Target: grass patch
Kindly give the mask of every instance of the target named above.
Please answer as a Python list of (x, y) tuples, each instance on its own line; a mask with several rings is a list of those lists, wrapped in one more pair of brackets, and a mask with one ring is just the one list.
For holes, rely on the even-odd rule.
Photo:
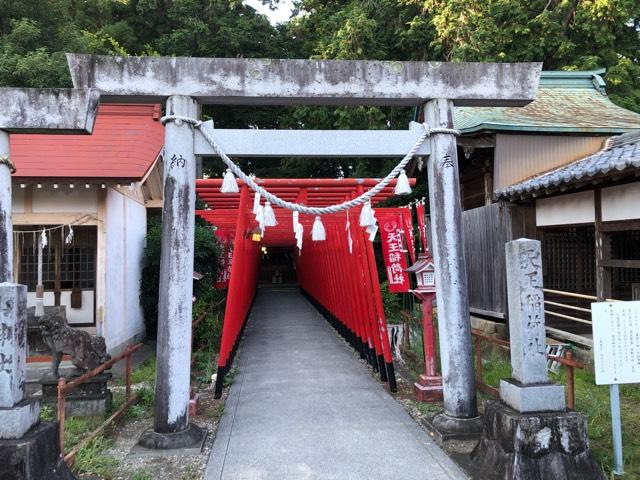
[(224, 403), (219, 403), (215, 405), (212, 408), (207, 411), (207, 415), (213, 419), (217, 419), (221, 418), (224, 412), (225, 407)]
[(433, 415), (441, 411), (442, 411), (442, 403), (433, 403), (413, 402), (419, 412), (424, 415)]
[(237, 369), (233, 366), (226, 374), (224, 378), (224, 382), (223, 383), (224, 387), (227, 387), (233, 384), (235, 377), (237, 373)]
[(48, 422), (56, 420), (56, 414), (54, 411), (53, 407), (50, 405), (41, 405), (40, 413), (39, 417), (42, 422)]
[(91, 473), (97, 475), (105, 480), (111, 480), (113, 477), (113, 471), (117, 465), (117, 460), (112, 456), (104, 452), (111, 447), (111, 442), (102, 436), (98, 436), (81, 449), (76, 456), (76, 460), (72, 470), (77, 474), (86, 473)]
[(66, 417), (65, 422), (64, 436), (65, 444), (65, 449), (67, 452), (83, 440), (86, 436), (97, 428), (104, 420), (102, 417)]
[[(155, 383), (156, 365), (156, 360), (155, 356), (148, 358), (132, 370), (131, 375), (131, 384), (146, 383)], [(119, 378), (113, 382), (116, 385), (121, 386), (125, 385), (125, 378)]]
[(130, 480), (153, 480), (153, 474), (145, 470), (140, 470), (133, 472), (130, 476)]

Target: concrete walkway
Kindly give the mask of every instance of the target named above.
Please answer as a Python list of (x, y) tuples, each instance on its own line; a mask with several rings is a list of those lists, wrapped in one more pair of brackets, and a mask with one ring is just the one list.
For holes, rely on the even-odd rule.
[(360, 479), (429, 480), (468, 478), (415, 423), (398, 403), (390, 397), (314, 308), (294, 289), (281, 288), (260, 290), (248, 324), (244, 341), (240, 349), (238, 370), (214, 444), (204, 478), (208, 480)]

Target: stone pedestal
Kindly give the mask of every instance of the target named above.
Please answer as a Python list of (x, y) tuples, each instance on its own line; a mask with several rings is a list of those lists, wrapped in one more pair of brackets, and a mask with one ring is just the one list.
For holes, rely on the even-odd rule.
[(0, 480), (75, 480), (75, 476), (69, 471), (60, 454), (58, 427), (58, 423), (41, 423), (34, 427), (24, 436), (18, 439), (6, 440), (0, 440)]
[(574, 411), (522, 414), (497, 401), (486, 401), (485, 406), (483, 434), (479, 443), (472, 453), (472, 457), (478, 469), (478, 478), (485, 480), (537, 480), (552, 479), (575, 480), (605, 480), (604, 475), (595, 461), (589, 449), (586, 416)]
[(537, 384), (530, 384), (526, 385), (513, 379), (501, 379), (500, 384), (500, 398), (504, 403), (517, 411), (524, 413), (532, 412), (565, 411), (565, 390), (563, 385), (549, 382)]
[(442, 377), (438, 376), (428, 376), (423, 374), (419, 376), (418, 382), (414, 383), (413, 389), (415, 400), (422, 402), (438, 402), (443, 400), (443, 396)]
[[(89, 416), (101, 416), (107, 413), (111, 409), (112, 401), (112, 392), (108, 389), (107, 382), (111, 379), (112, 374), (108, 372), (96, 376), (79, 385), (68, 393), (65, 400), (65, 414), (68, 416), (76, 416), (80, 417)], [(50, 377), (45, 377), (40, 380), (42, 387), (42, 402), (55, 405), (57, 402), (57, 379)], [(73, 381), (74, 377), (69, 377), (67, 381)]]

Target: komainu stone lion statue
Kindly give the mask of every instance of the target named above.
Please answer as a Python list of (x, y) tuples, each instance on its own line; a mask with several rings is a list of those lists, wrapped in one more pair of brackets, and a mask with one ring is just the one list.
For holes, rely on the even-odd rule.
[(63, 355), (67, 354), (71, 356), (71, 361), (76, 368), (83, 373), (99, 366), (111, 358), (107, 353), (104, 337), (93, 336), (84, 331), (73, 329), (67, 325), (59, 311), (54, 313), (45, 314), (38, 320), (43, 339), (51, 351), (52, 356), (51, 373), (56, 379), (59, 375), (58, 369)]

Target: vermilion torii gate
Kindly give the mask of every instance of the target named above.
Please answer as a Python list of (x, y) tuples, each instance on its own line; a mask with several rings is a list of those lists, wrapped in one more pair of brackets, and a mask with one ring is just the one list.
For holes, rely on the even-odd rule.
[[(348, 217), (345, 212), (326, 215), (323, 223), (328, 232), (326, 241), (312, 242), (311, 233), (314, 215), (300, 215), (298, 220), (304, 227), (302, 250), (296, 250), (295, 262), (300, 285), (303, 291), (353, 347), (379, 372), (382, 381), (388, 381), (391, 390), (396, 391), (396, 383), (376, 265), (372, 245), (365, 232), (358, 224), (359, 208), (353, 208)], [(293, 216), (287, 209), (274, 208), (278, 225), (267, 228), (257, 244), (251, 236), (260, 226), (255, 219), (249, 189), (240, 180), (241, 190), (237, 194), (221, 193), (222, 179), (196, 180), (196, 193), (210, 208), (196, 211), (199, 216), (216, 226), (233, 238), (234, 253), (221, 342), (215, 393), (220, 398), (225, 375), (232, 362), (242, 328), (245, 324), (256, 290), (260, 243), (269, 246), (296, 246)], [(365, 189), (376, 185), (380, 179), (256, 179), (257, 183), (282, 199), (316, 207), (329, 206), (355, 197)], [(394, 195), (395, 180), (372, 199), (374, 205)], [(415, 186), (415, 179), (411, 179), (410, 184)], [(350, 237), (353, 245), (347, 244)]]
[[(522, 106), (535, 98), (541, 64), (505, 64), (355, 61), (131, 57), (108, 57), (71, 54), (68, 60), (75, 88), (99, 88), (103, 101), (166, 102), (166, 113), (172, 121), (166, 125), (163, 237), (159, 302), (158, 355), (154, 430), (144, 439), (143, 444), (162, 448), (183, 445), (199, 436), (197, 429), (189, 427), (188, 417), (195, 182), (195, 156), (215, 154), (198, 123), (181, 120), (198, 118), (198, 104), (245, 105), (355, 105), (422, 106), (429, 129), (441, 129), (430, 136), (429, 147), (427, 164), (438, 302), (441, 361), (443, 377), (444, 411), (434, 422), (443, 430), (458, 431), (478, 427), (471, 346), (465, 265), (461, 229), (456, 139), (453, 134), (452, 106)], [(343, 148), (341, 155), (354, 156), (353, 146), (371, 142), (369, 150), (383, 149), (387, 143), (398, 145), (389, 131), (369, 132), (298, 132), (295, 146), (279, 139), (282, 132), (254, 131), (233, 134), (239, 146), (260, 145), (273, 147), (271, 153), (281, 156), (318, 156), (335, 155), (334, 144)], [(240, 156), (252, 152), (235, 151), (220, 141), (224, 152)], [(422, 132), (409, 132), (416, 140)], [(409, 149), (396, 153), (403, 156)], [(299, 150), (306, 145), (306, 154)]]

